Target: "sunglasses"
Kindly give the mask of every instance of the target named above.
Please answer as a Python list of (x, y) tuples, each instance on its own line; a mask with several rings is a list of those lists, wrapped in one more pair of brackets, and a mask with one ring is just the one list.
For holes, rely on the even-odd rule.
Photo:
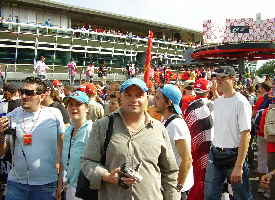
[(20, 89), (20, 93), (21, 95), (32, 96), (39, 95), (43, 93), (40, 91), (31, 90), (25, 89)]

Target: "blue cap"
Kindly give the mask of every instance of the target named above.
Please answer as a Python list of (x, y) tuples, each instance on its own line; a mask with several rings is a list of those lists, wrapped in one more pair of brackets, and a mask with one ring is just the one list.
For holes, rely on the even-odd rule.
[(161, 88), (160, 87), (159, 91), (172, 102), (174, 108), (177, 113), (177, 114), (181, 115), (182, 113), (181, 109), (179, 105), (181, 101), (182, 97), (182, 94), (180, 90), (177, 86), (170, 84), (166, 84)]
[(64, 103), (67, 103), (70, 98), (74, 99), (79, 102), (86, 104), (89, 104), (89, 98), (86, 93), (85, 93), (81, 91), (76, 91), (74, 92), (68, 96), (63, 99)]
[(133, 85), (135, 85), (139, 87), (139, 88), (145, 92), (149, 91), (148, 90), (148, 89), (144, 81), (140, 79), (136, 78), (133, 78), (129, 79), (122, 83), (121, 87), (120, 85), (120, 90), (121, 94), (123, 92), (129, 87)]

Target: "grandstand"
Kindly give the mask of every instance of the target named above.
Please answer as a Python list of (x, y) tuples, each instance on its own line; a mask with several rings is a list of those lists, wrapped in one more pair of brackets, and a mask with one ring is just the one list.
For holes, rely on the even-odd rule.
[(104, 64), (115, 67), (123, 67), (127, 64), (134, 63), (142, 67), (145, 57), (145, 51), (147, 47), (147, 38), (148, 30), (152, 30), (155, 35), (152, 52), (153, 59), (153, 63), (158, 63), (164, 60), (166, 64), (178, 64), (184, 61), (183, 56), (184, 50), (192, 44), (199, 43), (203, 40), (201, 32), (196, 31), (176, 26), (130, 17), (73, 6), (46, 0), (1, 0), (0, 5), (0, 64), (10, 65), (12, 70), (18, 72), (24, 70), (24, 72), (31, 72), (34, 61), (42, 55), (46, 57), (46, 64), (55, 68), (55, 72), (64, 72), (64, 67), (71, 59), (75, 60), (78, 66), (85, 66), (90, 63), (93, 62), (99, 65)]

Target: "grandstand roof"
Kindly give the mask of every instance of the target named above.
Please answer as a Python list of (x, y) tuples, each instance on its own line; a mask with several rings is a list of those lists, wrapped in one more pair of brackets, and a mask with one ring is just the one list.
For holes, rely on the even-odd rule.
[(183, 31), (197, 34), (201, 34), (201, 32), (196, 30), (189, 29), (179, 26), (162, 23), (149, 20), (136, 18), (134, 17), (126, 16), (118, 14), (96, 10), (93, 9), (80, 7), (71, 5), (72, 4), (65, 4), (63, 3), (50, 0), (10, 0), (10, 2), (22, 2), (37, 5), (55, 8), (64, 9), (64, 10), (76, 12), (83, 13), (100, 16), (115, 19), (117, 19), (134, 23), (143, 24), (150, 24), (151, 26), (179, 31)]

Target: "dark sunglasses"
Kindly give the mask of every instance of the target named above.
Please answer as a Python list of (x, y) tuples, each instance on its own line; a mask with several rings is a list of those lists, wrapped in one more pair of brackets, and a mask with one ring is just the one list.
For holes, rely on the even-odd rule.
[(23, 95), (25, 94), (27, 96), (33, 96), (42, 94), (42, 92), (33, 90), (24, 89), (20, 89), (20, 94)]

